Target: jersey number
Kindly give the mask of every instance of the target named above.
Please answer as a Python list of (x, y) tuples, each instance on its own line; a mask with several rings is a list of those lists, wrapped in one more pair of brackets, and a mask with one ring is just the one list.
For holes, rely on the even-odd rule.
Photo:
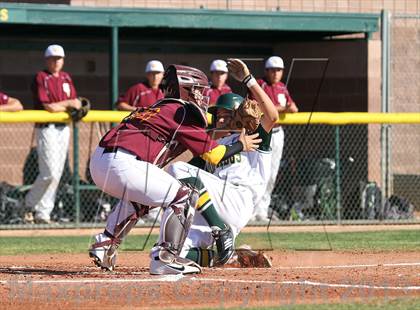
[(157, 115), (160, 111), (160, 108), (145, 108), (147, 109), (142, 108), (144, 109), (139, 109), (131, 113), (125, 120), (135, 120), (146, 121), (152, 118)]

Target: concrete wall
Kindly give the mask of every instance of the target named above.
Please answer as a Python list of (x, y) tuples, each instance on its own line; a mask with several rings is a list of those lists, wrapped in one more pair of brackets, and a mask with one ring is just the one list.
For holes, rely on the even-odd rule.
[(286, 11), (335, 12), (356, 12), (360, 13), (371, 12), (378, 12), (382, 9), (387, 9), (397, 13), (407, 13), (414, 14), (419, 13), (420, 5), (418, 0), (267, 0), (263, 1), (255, 0), (196, 0), (72, 0), (71, 4), (77, 6), (102, 6), (131, 7), (162, 8), (197, 8), (220, 9), (251, 10), (268, 10), (273, 11), (277, 10)]
[[(369, 112), (381, 112), (381, 45), (381, 41), (369, 41), (368, 46), (368, 74), (369, 78), (368, 83), (368, 92)], [(369, 175), (368, 173), (369, 180), (378, 182), (376, 183), (381, 185), (381, 160), (380, 162), (381, 154), (381, 126), (377, 124), (368, 125), (368, 140), (369, 154), (368, 159)]]
[[(391, 111), (396, 112), (420, 112), (420, 106), (420, 65), (420, 18), (416, 19), (402, 19), (394, 18), (391, 36), (392, 43), (391, 80), (392, 86), (390, 91), (391, 99)], [(392, 166), (395, 173), (400, 174), (420, 174), (420, 125), (397, 125), (392, 127)]]

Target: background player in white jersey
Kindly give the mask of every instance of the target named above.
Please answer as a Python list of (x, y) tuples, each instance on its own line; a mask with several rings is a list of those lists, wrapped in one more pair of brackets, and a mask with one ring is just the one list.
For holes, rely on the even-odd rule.
[[(265, 77), (257, 80), (258, 83), (271, 99), (276, 108), (279, 113), (294, 113), (298, 112), (298, 109), (288, 90), (286, 85), (281, 82), (283, 76), (284, 64), (283, 59), (277, 56), (271, 56), (265, 63)], [(284, 132), (282, 126), (278, 124), (273, 129), (271, 143), (270, 145), (272, 149), (273, 155), (271, 159), (271, 172), (269, 180), (260, 201), (256, 205), (253, 220), (260, 222), (264, 222), (268, 223), (272, 215), (269, 212), (269, 207), (271, 203), (271, 195), (276, 183), (277, 176), (283, 152), (284, 142)]]
[[(179, 162), (173, 164), (168, 168), (168, 172), (183, 182), (191, 184), (199, 190), (200, 196), (194, 221), (183, 250), (183, 255), (203, 266), (212, 266), (214, 261), (220, 263), (219, 259), (214, 257), (214, 253), (211, 248), (215, 240), (211, 229), (201, 214), (209, 206), (213, 204), (222, 220), (229, 225), (236, 236), (252, 217), (255, 205), (260, 199), (265, 190), (270, 174), (270, 166), (271, 152), (270, 143), (272, 130), (278, 118), (277, 110), (271, 100), (251, 75), (246, 65), (241, 60), (229, 60), (229, 70), (236, 79), (245, 83), (250, 93), (257, 101), (262, 113), (261, 122), (256, 130), (262, 140), (257, 150), (253, 152), (241, 152), (221, 162), (214, 168), (212, 173), (205, 171), (187, 163)], [(233, 110), (244, 100), (237, 94), (225, 94), (220, 97), (215, 107), (216, 113), (216, 137), (225, 136), (217, 141), (221, 144), (227, 144), (234, 143), (240, 135), (221, 129), (230, 129), (236, 125), (231, 122)], [(189, 163), (198, 164), (194, 160)], [(207, 164), (206, 170), (210, 170)]]

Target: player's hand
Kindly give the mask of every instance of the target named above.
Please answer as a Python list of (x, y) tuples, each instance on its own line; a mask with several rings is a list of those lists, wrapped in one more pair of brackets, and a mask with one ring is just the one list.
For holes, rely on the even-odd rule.
[(242, 131), (239, 137), (239, 141), (241, 141), (243, 145), (243, 151), (255, 151), (259, 146), (259, 145), (262, 141), (262, 139), (258, 138), (260, 134), (256, 133), (251, 135), (246, 135), (246, 133), (245, 128), (242, 128)]
[(72, 99), (70, 104), (71, 108), (73, 108), (77, 110), (79, 110), (81, 107), (81, 102), (77, 97), (76, 99)]
[(237, 59), (231, 58), (227, 60), (227, 65), (229, 73), (233, 77), (240, 82), (242, 82), (246, 77), (250, 75), (250, 71), (245, 63), (239, 59)]

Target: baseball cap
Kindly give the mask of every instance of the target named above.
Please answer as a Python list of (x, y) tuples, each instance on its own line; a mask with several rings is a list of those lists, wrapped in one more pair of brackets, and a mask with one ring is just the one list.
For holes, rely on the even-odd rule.
[(147, 63), (145, 70), (146, 73), (151, 72), (164, 72), (164, 68), (162, 63), (160, 61), (156, 60), (152, 60)]
[(48, 46), (44, 53), (44, 56), (45, 58), (50, 57), (65, 57), (65, 55), (63, 47), (59, 45), (54, 44)]
[(270, 59), (269, 57), (265, 63), (265, 68), (268, 69), (273, 68), (277, 68), (284, 69), (284, 63), (282, 58), (277, 56), (271, 56)]
[(227, 67), (227, 63), (224, 61), (219, 59), (212, 61), (210, 68), (210, 72), (217, 71), (226, 72), (227, 74), (228, 70)]

